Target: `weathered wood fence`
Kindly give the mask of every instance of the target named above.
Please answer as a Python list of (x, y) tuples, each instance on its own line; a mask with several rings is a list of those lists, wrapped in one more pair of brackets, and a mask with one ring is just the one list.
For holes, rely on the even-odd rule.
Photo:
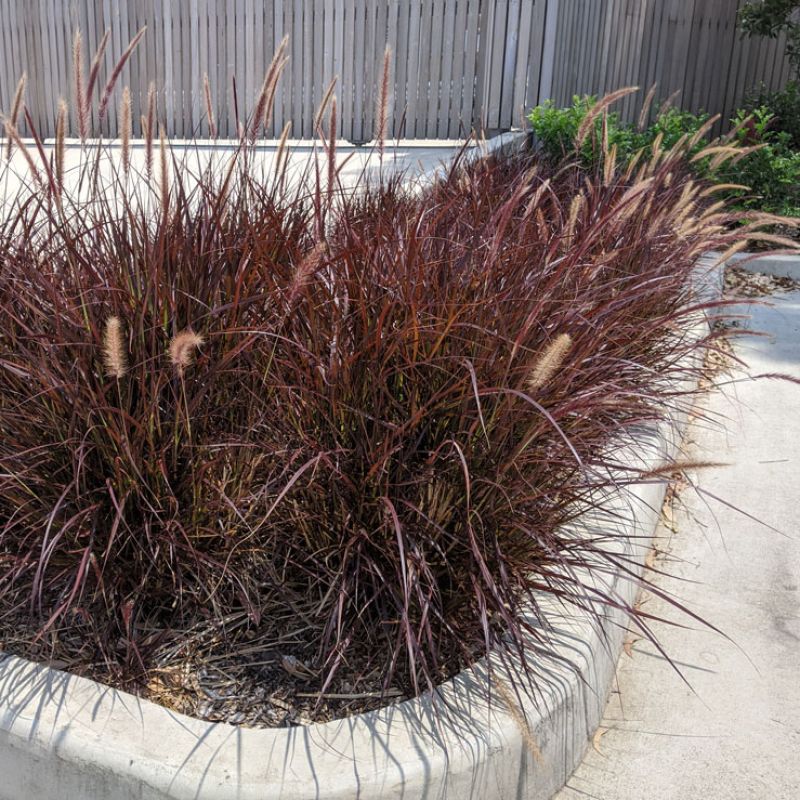
[(747, 0), (550, 0), (550, 12), (556, 4), (559, 11), (554, 25), (552, 53), (552, 82), (545, 92), (558, 104), (567, 104), (574, 94), (601, 94), (624, 86), (637, 85), (645, 90), (622, 101), (618, 109), (629, 122), (638, 117), (646, 89), (656, 83), (661, 100), (678, 91), (677, 105), (688, 110), (721, 113), (723, 120), (729, 120), (747, 93), (762, 84), (772, 90), (783, 86), (789, 77), (785, 36), (775, 39), (745, 38), (737, 24), (737, 11)]
[[(660, 98), (679, 90), (678, 105), (694, 110), (720, 111), (727, 119), (748, 90), (762, 82), (775, 89), (788, 79), (784, 40), (743, 39), (736, 25), (736, 11), (745, 0), (0, 0), (0, 109), (9, 110), (18, 75), (28, 72), (26, 104), (41, 135), (52, 136), (58, 98), (72, 98), (71, 42), (78, 27), (90, 52), (108, 28), (112, 32), (103, 69), (108, 70), (137, 30), (146, 25), (148, 31), (121, 76), (120, 85), (130, 85), (134, 104), (134, 134), (140, 134), (139, 120), (151, 79), (158, 88), (159, 115), (171, 137), (205, 136), (208, 130), (202, 93), (204, 73), (209, 77), (220, 136), (236, 135), (236, 105), (240, 119), (248, 116), (272, 54), (285, 32), (289, 35), (291, 60), (279, 84), (271, 134), (277, 135), (289, 120), (295, 137), (312, 136), (315, 111), (332, 76), (339, 75), (338, 96), (342, 136), (358, 142), (372, 138), (376, 92), (385, 42), (393, 46), (390, 121), (391, 134), (413, 138), (456, 137), (473, 127), (500, 131), (520, 123), (522, 110), (547, 97), (566, 104), (574, 94), (601, 93), (628, 85), (658, 85)], [(627, 119), (637, 117), (643, 93), (625, 100), (620, 110)], [(103, 133), (116, 135), (116, 108), (111, 108)], [(235, 75), (237, 102), (235, 106), (231, 82)]]
[[(27, 98), (33, 120), (42, 135), (52, 135), (58, 97), (71, 98), (71, 44), (74, 30), (80, 26), (88, 49), (93, 49), (107, 28), (112, 32), (105, 60), (108, 69), (137, 30), (146, 25), (148, 31), (121, 76), (120, 84), (131, 85), (136, 134), (150, 79), (159, 89), (159, 115), (171, 136), (206, 135), (203, 75), (208, 73), (221, 137), (236, 135), (232, 80), (235, 75), (239, 117), (246, 116), (258, 93), (271, 56), (284, 34), (289, 34), (290, 61), (278, 87), (272, 134), (278, 135), (288, 120), (294, 137), (314, 135), (314, 115), (330, 79), (339, 75), (338, 98), (343, 137), (358, 141), (372, 138), (376, 92), (386, 42), (393, 46), (391, 132), (417, 138), (455, 137), (477, 125), (499, 130), (519, 123), (522, 109), (537, 101), (546, 0), (0, 0), (0, 108), (8, 109), (18, 76), (26, 70), (29, 81)], [(105, 132), (116, 133), (116, 112), (112, 111)]]

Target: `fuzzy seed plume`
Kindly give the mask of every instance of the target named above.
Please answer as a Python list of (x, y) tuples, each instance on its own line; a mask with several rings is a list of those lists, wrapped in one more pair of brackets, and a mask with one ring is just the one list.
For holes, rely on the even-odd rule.
[(28, 148), (21, 138), (16, 127), (7, 120), (5, 122), (5, 131), (7, 139), (12, 142), (19, 150), (22, 154), (25, 160), (32, 177), (37, 186), (41, 188), (43, 185), (42, 177), (34, 161)]
[(645, 129), (649, 117), (649, 113), (657, 90), (657, 83), (654, 83), (650, 88), (644, 100), (638, 119), (637, 127), (641, 132)]
[[(27, 77), (24, 72), (17, 85), (12, 103), (12, 107), (8, 119), (12, 126), (16, 127), (21, 109), (23, 104), (24, 93)], [(10, 160), (13, 151), (12, 140), (8, 137), (6, 140), (6, 153), (5, 151), (6, 160)]]
[(609, 150), (604, 153), (604, 169), (603, 182), (605, 186), (610, 185), (614, 177), (616, 171), (617, 157), (617, 145), (613, 144)]
[(190, 328), (182, 331), (175, 336), (171, 341), (169, 347), (169, 357), (179, 376), (183, 376), (184, 372), (193, 363), (196, 349), (200, 347), (204, 342), (204, 338)]
[(162, 212), (166, 216), (169, 210), (169, 178), (168, 155), (168, 149), (165, 130), (162, 124), (160, 127), (160, 150), (159, 155), (160, 175), (159, 186)]
[(285, 35), (275, 52), (266, 72), (261, 90), (256, 101), (250, 124), (249, 135), (252, 141), (257, 136), (258, 130), (262, 124), (266, 131), (271, 123), (275, 96), (278, 82), (285, 67), (288, 62), (288, 58), (285, 54), (288, 46), (289, 36)]
[(562, 248), (567, 248), (572, 242), (574, 236), (578, 218), (585, 202), (583, 191), (580, 191), (573, 199), (571, 203), (567, 221), (562, 241)]
[(130, 144), (132, 132), (131, 95), (128, 85), (126, 85), (123, 90), (119, 111), (120, 125), (121, 154), (124, 173), (128, 175), (130, 168)]
[(108, 29), (105, 32), (91, 61), (88, 80), (86, 86), (84, 101), (87, 109), (91, 109), (92, 101), (92, 97), (96, 85), (100, 67), (110, 36), (112, 30)]
[(559, 368), (572, 345), (572, 339), (567, 333), (561, 333), (545, 348), (534, 364), (527, 382), (528, 389), (534, 391), (543, 387), (548, 383)]
[(337, 99), (334, 94), (330, 102), (329, 131), (327, 159), (328, 163), (328, 174), (327, 189), (329, 198), (333, 196), (336, 174), (336, 152), (337, 130)]
[(56, 123), (55, 162), (55, 178), (56, 182), (59, 187), (63, 186), (64, 163), (65, 157), (65, 141), (68, 122), (68, 108), (65, 100), (61, 98), (58, 105), (58, 110)]
[(315, 273), (319, 268), (322, 262), (325, 251), (325, 243), (320, 241), (303, 257), (295, 268), (291, 283), (289, 290), (289, 303), (291, 307), (294, 304), (303, 290), (308, 284)]
[(217, 138), (217, 130), (214, 111), (213, 102), (209, 80), (207, 72), (203, 77), (203, 81), (204, 99), (206, 107), (207, 122), (209, 131), (210, 138), (215, 139)]
[(118, 316), (111, 316), (106, 321), (103, 334), (103, 359), (107, 375), (119, 379), (127, 373), (127, 355), (123, 339), (122, 324)]
[(153, 158), (153, 143), (155, 132), (156, 108), (156, 91), (155, 82), (150, 82), (148, 90), (146, 123), (144, 127), (145, 147), (145, 164), (148, 177), (152, 176)]
[(334, 94), (337, 82), (337, 77), (334, 77), (328, 85), (315, 115), (314, 122), (314, 130), (319, 132), (320, 136), (324, 135), (322, 131), (322, 124), (325, 113)]
[(541, 764), (544, 759), (519, 702), (515, 697), (511, 689), (504, 680), (495, 674), (493, 680), (495, 688), (502, 699), (521, 735), (526, 747), (536, 761)]
[(388, 128), (388, 115), (391, 59), (392, 53), (391, 46), (387, 43), (384, 53), (380, 87), (376, 112), (375, 132), (374, 134), (378, 148), (379, 156), (382, 160), (384, 149), (384, 144)]
[(109, 104), (114, 87), (125, 65), (140, 41), (146, 32), (146, 26), (143, 26), (131, 40), (113, 68), (104, 88), (101, 97), (98, 107), (98, 117), (101, 122), (104, 118)]
[(611, 105), (629, 95), (638, 91), (638, 86), (622, 88), (606, 95), (590, 108), (579, 128), (575, 140), (575, 145), (576, 151), (580, 149), (593, 127), (594, 121)]
[(86, 97), (84, 85), (84, 70), (82, 36), (79, 28), (74, 34), (72, 56), (73, 61), (72, 66), (73, 72), (75, 116), (77, 120), (79, 136), (83, 143), (88, 136), (89, 130), (88, 109), (86, 103)]

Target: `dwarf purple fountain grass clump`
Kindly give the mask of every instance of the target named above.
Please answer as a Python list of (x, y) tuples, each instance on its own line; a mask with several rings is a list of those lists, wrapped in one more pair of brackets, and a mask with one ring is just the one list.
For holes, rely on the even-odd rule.
[[(259, 658), (297, 657), (309, 666), (308, 687), (321, 692), (345, 677), (350, 686), (422, 692), (492, 649), (536, 660), (527, 637), (547, 642), (535, 623), (542, 593), (602, 613), (588, 598), (580, 567), (606, 571), (626, 566), (605, 548), (604, 534), (580, 536), (566, 526), (591, 506), (610, 441), (624, 427), (658, 418), (675, 401), (676, 382), (696, 369), (684, 356), (715, 341), (689, 335), (699, 313), (715, 305), (695, 297), (691, 278), (701, 252), (728, 249), (758, 232), (758, 221), (733, 229), (738, 217), (704, 199), (707, 187), (690, 178), (679, 146), (594, 177), (567, 163), (554, 172), (528, 154), (494, 156), (454, 166), (444, 179), (412, 191), (397, 176), (350, 192), (328, 190), (326, 166), (296, 185), (279, 175), (262, 183), (252, 169), (250, 137), (267, 111), (260, 107), (234, 158), (193, 178), (166, 167), (173, 154), (162, 135), (162, 173), (137, 176), (151, 203), (122, 192), (122, 175), (109, 184), (86, 177), (90, 198), (54, 197), (46, 186), (0, 222), (0, 636), (14, 620), (16, 649), (27, 654), (51, 652), (103, 680), (142, 683), (155, 663), (165, 666), (165, 641), (176, 659), (237, 649), (259, 636)], [(335, 134), (320, 147), (335, 153)]]

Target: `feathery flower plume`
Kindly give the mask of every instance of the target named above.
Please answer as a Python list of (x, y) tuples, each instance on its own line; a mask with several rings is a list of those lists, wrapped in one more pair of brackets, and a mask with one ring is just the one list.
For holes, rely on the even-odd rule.
[(323, 117), (332, 98), (336, 87), (337, 78), (335, 75), (328, 85), (315, 115), (314, 122), (314, 131), (317, 132), (319, 131), (321, 135), (321, 128)]
[(558, 370), (572, 344), (572, 339), (568, 334), (562, 333), (552, 340), (539, 357), (533, 367), (527, 382), (528, 389), (534, 391), (544, 387)]
[(660, 117), (665, 114), (668, 109), (672, 107), (675, 101), (680, 94), (682, 90), (678, 89), (671, 94), (661, 105), (656, 113), (656, 118)]
[(84, 71), (82, 45), (82, 36), (79, 28), (77, 29), (74, 36), (72, 53), (73, 59), (74, 102), (75, 114), (78, 124), (78, 131), (81, 142), (85, 142), (89, 131), (88, 109), (85, 101), (86, 95), (84, 85)]
[(43, 185), (42, 177), (27, 147), (20, 137), (16, 127), (6, 120), (5, 125), (6, 136), (21, 152), (36, 184), (41, 188)]
[(315, 272), (319, 269), (323, 256), (325, 248), (325, 243), (320, 241), (302, 258), (294, 271), (289, 291), (288, 303), (292, 307), (302, 291), (308, 284)]
[(288, 62), (288, 58), (285, 54), (288, 44), (288, 34), (282, 40), (275, 52), (266, 72), (263, 84), (255, 105), (250, 124), (249, 135), (251, 140), (255, 139), (260, 125), (267, 129), (271, 121), (277, 84), (283, 70)]
[(55, 177), (59, 190), (63, 185), (64, 166), (65, 154), (65, 141), (68, 122), (68, 108), (65, 100), (61, 98), (58, 105), (58, 110), (56, 123), (55, 148)]
[(111, 315), (106, 321), (103, 336), (103, 348), (104, 362), (107, 375), (119, 379), (127, 373), (127, 355), (123, 340), (122, 324), (119, 318)]
[(104, 88), (98, 108), (98, 115), (100, 122), (104, 119), (113, 90), (123, 68), (146, 31), (146, 26), (143, 26), (132, 39), (114, 67)]
[(536, 761), (541, 764), (543, 761), (543, 757), (519, 702), (515, 698), (511, 690), (503, 679), (495, 673), (493, 677), (494, 686), (502, 699), (511, 717), (518, 729), (527, 748)]
[(532, 195), (525, 208), (523, 213), (523, 217), (529, 216), (533, 211), (539, 207), (543, 195), (550, 187), (550, 178), (547, 178), (539, 185)]
[(125, 174), (128, 175), (130, 168), (130, 144), (132, 132), (131, 103), (131, 95), (129, 87), (125, 86), (123, 90), (122, 97), (120, 104), (119, 115), (122, 165)]
[(160, 174), (160, 178), (159, 182), (162, 212), (166, 217), (169, 209), (169, 180), (168, 157), (168, 150), (165, 130), (162, 124), (160, 127), (160, 151), (159, 156)]
[(285, 124), (281, 134), (276, 152), (275, 163), (275, 174), (283, 179), (288, 162), (289, 152), (286, 146), (291, 127), (291, 120)]
[(387, 43), (384, 52), (380, 87), (376, 112), (376, 119), (374, 136), (377, 142), (379, 157), (382, 161), (384, 149), (384, 142), (387, 134), (388, 126), (388, 115), (389, 93), (391, 58), (392, 53), (390, 44)]
[(327, 189), (329, 197), (331, 198), (334, 188), (336, 173), (336, 163), (335, 165), (336, 153), (337, 123), (337, 100), (335, 94), (331, 99), (331, 108), (329, 121), (328, 160), (328, 178)]
[(177, 334), (171, 341), (169, 347), (169, 357), (179, 376), (183, 376), (184, 372), (193, 363), (195, 351), (198, 348), (204, 343), (203, 337), (189, 328)]
[(143, 125), (143, 129), (145, 140), (145, 166), (148, 177), (152, 175), (153, 159), (153, 143), (155, 131), (156, 99), (156, 92), (155, 83), (151, 82), (148, 89), (147, 104), (147, 114)]
[(640, 131), (644, 130), (647, 124), (649, 114), (655, 95), (657, 88), (657, 83), (654, 83), (650, 88), (644, 100), (638, 119), (637, 126)]
[(207, 121), (210, 138), (215, 139), (217, 138), (217, 131), (211, 91), (209, 80), (207, 73), (204, 73), (203, 82), (204, 98), (206, 107)]
[(602, 98), (593, 106), (589, 109), (582, 122), (578, 130), (575, 140), (575, 145), (576, 151), (580, 149), (593, 127), (595, 119), (600, 115), (611, 105), (621, 99), (637, 91), (639, 87), (625, 87), (610, 93)]
[(605, 186), (609, 185), (613, 179), (616, 170), (617, 156), (617, 145), (613, 144), (609, 150), (605, 152), (604, 159), (604, 169), (603, 182)]
[(550, 230), (548, 226), (543, 212), (541, 208), (537, 207), (534, 218), (535, 218), (539, 235), (544, 243), (550, 240)]
[(585, 200), (582, 190), (573, 199), (571, 203), (566, 226), (561, 245), (565, 248), (569, 246), (572, 242), (579, 214), (583, 207)]
[(91, 63), (88, 79), (85, 92), (84, 101), (88, 115), (91, 109), (92, 97), (99, 73), (100, 64), (108, 42), (111, 30), (107, 29), (103, 36)]
[[(12, 126), (16, 127), (23, 101), (25, 87), (27, 79), (26, 73), (23, 73), (17, 85), (13, 100), (10, 114), (8, 120)], [(11, 139), (7, 137), (6, 144), (6, 160), (10, 160), (13, 148)]]

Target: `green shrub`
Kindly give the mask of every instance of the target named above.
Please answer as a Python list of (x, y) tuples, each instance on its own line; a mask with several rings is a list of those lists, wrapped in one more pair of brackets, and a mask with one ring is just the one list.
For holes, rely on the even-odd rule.
[[(611, 111), (607, 116), (607, 135), (609, 146), (616, 146), (618, 160), (623, 163), (627, 162), (639, 151), (652, 145), (657, 136), (661, 133), (664, 147), (672, 147), (684, 135), (692, 135), (707, 121), (708, 114), (694, 114), (674, 108), (670, 108), (659, 114), (650, 126), (642, 130), (621, 121), (617, 113)], [(579, 128), (586, 115), (597, 102), (597, 98), (592, 96), (574, 97), (571, 107), (558, 108), (549, 100), (532, 110), (528, 118), (545, 155), (552, 161), (559, 161), (570, 154)], [(602, 115), (594, 123), (594, 136), (587, 137), (581, 148), (580, 158), (583, 165), (592, 171), (601, 164)], [(702, 141), (697, 144), (696, 150), (704, 145)]]
[(748, 113), (752, 113), (759, 109), (767, 109), (772, 116), (771, 129), (789, 135), (791, 149), (800, 150), (800, 83), (791, 80), (783, 89), (776, 91), (770, 91), (763, 85), (757, 90), (748, 95), (743, 105), (743, 109)]
[[(741, 210), (756, 209), (785, 216), (800, 216), (800, 149), (796, 143), (800, 138), (800, 86), (796, 84), (782, 92), (771, 95), (774, 105), (759, 105), (739, 110), (733, 120), (738, 144), (746, 147), (756, 145), (760, 147), (734, 163), (711, 167), (709, 158), (698, 161), (690, 166), (696, 176), (722, 183), (747, 185), (748, 190), (731, 190), (725, 194)], [(606, 126), (609, 146), (616, 145), (618, 162), (625, 165), (640, 150), (651, 147), (660, 134), (663, 149), (670, 149), (685, 136), (692, 137), (709, 118), (707, 114), (696, 114), (671, 107), (658, 114), (653, 122), (643, 130), (621, 121), (617, 113), (608, 113)], [(582, 122), (597, 101), (594, 97), (575, 97), (571, 106), (559, 109), (548, 101), (532, 110), (529, 119), (545, 156), (555, 163), (574, 154), (574, 141)], [(594, 136), (588, 136), (581, 146), (578, 159), (587, 170), (596, 171), (602, 164), (602, 114), (594, 121)], [(702, 137), (684, 154), (689, 159), (708, 143), (706, 137)], [(777, 105), (783, 109), (780, 125), (774, 109)], [(790, 129), (796, 129), (798, 140)]]
[(720, 182), (738, 183), (750, 188), (745, 192), (740, 192), (736, 204), (743, 209), (753, 209), (788, 216), (800, 216), (800, 151), (794, 149), (792, 136), (787, 132), (774, 127), (774, 117), (767, 107), (761, 106), (752, 111), (740, 110), (733, 121), (738, 129), (737, 138), (741, 145), (759, 145), (759, 148), (737, 162), (716, 170), (710, 177)]
[[(598, 98), (591, 96), (575, 97), (571, 106), (564, 108), (558, 108), (549, 100), (533, 109), (529, 116), (529, 120), (547, 158), (553, 161), (559, 161), (575, 149), (573, 144), (581, 124), (589, 110), (596, 104)], [(629, 159), (642, 145), (640, 141), (641, 135), (632, 128), (621, 122), (618, 114), (612, 112), (607, 115), (607, 133), (609, 145), (616, 145), (619, 159)], [(596, 136), (587, 138), (582, 147), (580, 155), (584, 166), (590, 169), (597, 167), (601, 161), (601, 149), (598, 145), (602, 136), (602, 118), (598, 117), (594, 124)]]

